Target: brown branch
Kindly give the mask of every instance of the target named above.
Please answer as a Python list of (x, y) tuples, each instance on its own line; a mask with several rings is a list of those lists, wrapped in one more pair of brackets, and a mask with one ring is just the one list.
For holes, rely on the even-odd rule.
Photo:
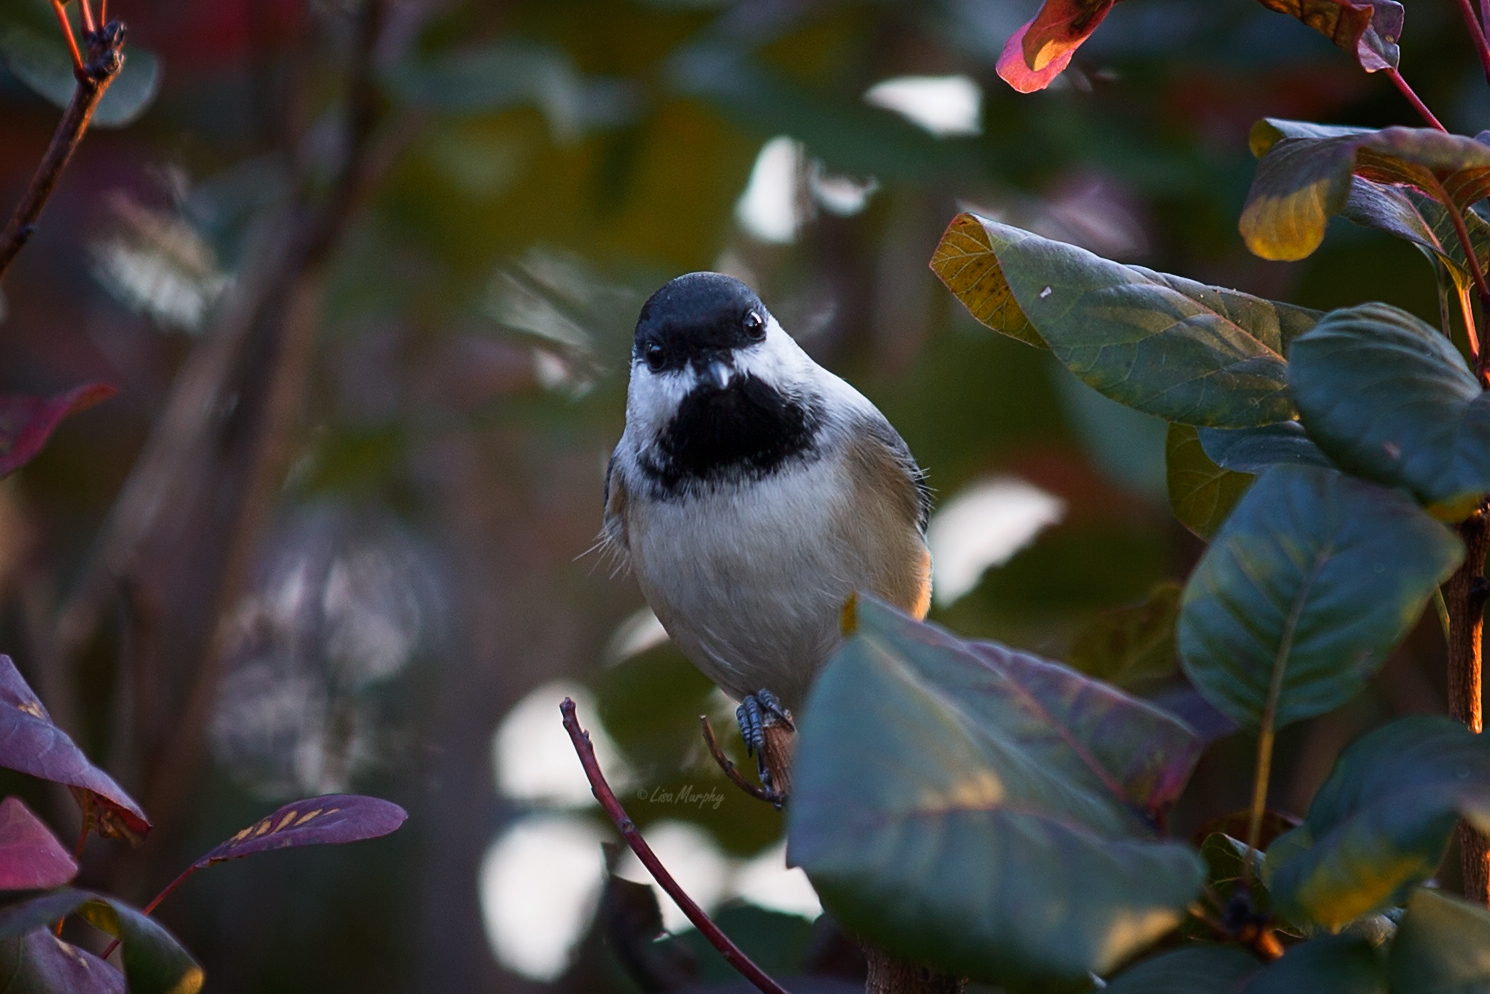
[(757, 799), (768, 803), (777, 804), (780, 798), (775, 793), (748, 781), (723, 751), (715, 736), (707, 715), (699, 715), (704, 740), (713, 758), (729, 780), (747, 794)]
[[(1490, 522), (1483, 507), (1458, 525), (1457, 529), (1467, 548), (1466, 560), (1444, 585), (1443, 591), (1450, 618), (1448, 673), (1448, 696), (1451, 714), (1476, 734), (1483, 731), (1482, 698), (1482, 644), (1486, 588), (1484, 569), (1487, 550), (1490, 546)], [(1483, 905), (1490, 905), (1490, 839), (1461, 822), (1460, 830), (1461, 852), (1465, 896)]]
[(125, 30), (122, 24), (114, 22), (88, 35), (88, 59), (86, 64), (78, 51), (65, 15), (59, 5), (58, 10), (74, 61), (77, 83), (73, 96), (29, 185), (0, 235), (0, 280), (4, 277), (11, 263), (33, 234), (40, 215), (83, 136), (102, 97), (122, 67)]
[(662, 888), (669, 894), (699, 931), (749, 983), (765, 994), (789, 994), (786, 990), (770, 977), (736, 946), (690, 897), (664, 867), (629, 817), (606, 781), (597, 761), (588, 733), (578, 723), (574, 701), (566, 697), (560, 706), (564, 726), (570, 737), (595, 796), (632, 850)]

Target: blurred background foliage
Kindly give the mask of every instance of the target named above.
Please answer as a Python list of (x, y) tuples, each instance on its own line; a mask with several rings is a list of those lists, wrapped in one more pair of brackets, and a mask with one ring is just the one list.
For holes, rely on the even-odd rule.
[[(143, 803), (159, 827), (141, 850), (92, 842), (82, 877), (140, 903), (195, 856), (283, 798), (346, 788), (390, 797), (411, 811), (403, 831), (372, 844), (227, 865), (192, 882), (160, 910), (223, 991), (636, 991), (616, 951), (638, 933), (636, 895), (615, 886), (600, 904), (603, 826), (558, 723), (557, 701), (572, 693), (634, 815), (687, 886), (775, 970), (854, 971), (801, 882), (781, 871), (779, 814), (731, 790), (702, 750), (696, 716), (708, 713), (738, 759), (729, 704), (660, 637), (633, 584), (593, 550), (605, 460), (622, 427), (630, 328), (647, 293), (680, 272), (716, 268), (745, 278), (812, 354), (879, 403), (929, 472), (943, 510), (932, 528), (939, 569), (933, 621), (1063, 659), (1091, 620), (1186, 574), (1202, 547), (1167, 511), (1163, 424), (1108, 403), (1038, 351), (979, 327), (942, 289), (925, 265), (943, 226), (968, 207), (1120, 260), (1323, 309), (1380, 298), (1436, 320), (1432, 270), (1403, 242), (1340, 224), (1305, 263), (1264, 263), (1245, 252), (1234, 223), (1252, 174), (1246, 129), (1264, 115), (1373, 126), (1418, 123), (1387, 80), (1365, 76), (1323, 37), (1248, 0), (1136, 0), (1119, 6), (1050, 91), (1021, 98), (998, 80), (992, 66), (1034, 0), (396, 0), (369, 11), (361, 0), (113, 0), (130, 33), (128, 97), (90, 133), (0, 296), (0, 389), (39, 394), (105, 379), (120, 396), (68, 423), (36, 463), (0, 487), (0, 648), (10, 653), (63, 725)], [(1282, 735), (1276, 799), (1301, 812), (1345, 741), (1394, 713), (1442, 710), (1442, 642), (1430, 617), (1360, 699)], [(45, 0), (0, 0), (0, 194), (18, 198), (59, 117), (42, 94), (62, 47)], [(1490, 120), (1483, 81), (1448, 0), (1409, 8), (1401, 70), (1451, 129), (1473, 134)], [(1251, 745), (1232, 737), (1214, 745), (1174, 820), (1178, 835), (1243, 805)], [(709, 951), (669, 948), (655, 974), (728, 981)], [(67, 800), (6, 779), (70, 838), (76, 818)], [(299, 220), (346, 195), (320, 229)], [(215, 388), (192, 407), (197, 372)]]

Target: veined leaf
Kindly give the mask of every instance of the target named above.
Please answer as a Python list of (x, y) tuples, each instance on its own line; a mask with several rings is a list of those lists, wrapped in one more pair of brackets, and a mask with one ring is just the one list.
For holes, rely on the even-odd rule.
[(1323, 34), (1339, 47), (1352, 54), (1362, 69), (1369, 73), (1396, 67), (1399, 62), (1398, 42), (1403, 28), (1404, 10), (1401, 4), (1390, 0), (1259, 0), (1265, 7), (1294, 17)]
[[(1449, 210), (1430, 196), (1410, 187), (1390, 186), (1355, 176), (1342, 215), (1356, 224), (1387, 232), (1414, 244), (1427, 256), (1445, 266), (1461, 294), (1467, 292), (1474, 286), (1466, 255), (1453, 224)], [(1478, 264), (1483, 269), (1490, 261), (1490, 225), (1475, 210), (1461, 212)]]
[(1196, 428), (1190, 425), (1170, 424), (1166, 441), (1166, 476), (1171, 507), (1178, 520), (1198, 536), (1209, 541), (1220, 528), (1235, 505), (1256, 479), (1252, 474), (1225, 470), (1212, 461), (1204, 450)]
[(1262, 475), (1242, 499), (1199, 562), (1186, 587), (1178, 630), (1182, 666), (1194, 685), (1217, 708), (1246, 727), (1260, 727), (1274, 679), (1279, 690), (1274, 728), (1333, 709), (1356, 694), (1415, 622), (1436, 586), (1448, 577), (1464, 555), (1463, 545), (1450, 531), (1421, 512), (1407, 496), (1319, 467), (1275, 465)]
[(1315, 324), (1317, 312), (1106, 260), (1075, 246), (1050, 240), (967, 212), (951, 222), (934, 255), (930, 267), (972, 314), (990, 327), (1026, 341), (1036, 334), (1074, 374), (1111, 399), (1173, 422), (1235, 428), (1268, 424), (1294, 418), (1283, 358), (1287, 343)]
[(1158, 840), (1143, 812), (1159, 812), (1177, 796), (1199, 752), (1193, 732), (1156, 708), (1060, 666), (995, 644), (967, 642), (861, 597), (854, 634), (826, 665), (803, 712), (788, 830), (791, 860), (805, 869), (825, 903), (846, 926), (900, 956), (994, 982), (1071, 979), (1111, 967), (1176, 925), (1204, 878), (1200, 860), (1187, 846)]
[(1461, 814), (1482, 828), (1490, 826), (1490, 743), (1447, 717), (1419, 715), (1400, 719), (1368, 733), (1346, 749), (1315, 797), (1303, 825), (1277, 839), (1268, 849), (1266, 869), (1272, 894), (1286, 914), (1333, 929), (1368, 914), (1400, 903), (1420, 884), (1436, 873)]
[(1407, 901), (1406, 912), (1388, 958), (1388, 973), (1393, 994), (1436, 994), (1481, 992), (1490, 987), (1490, 913), (1485, 908), (1435, 890), (1421, 888)]
[(1018, 92), (1027, 93), (1042, 90), (1067, 67), (1075, 51), (1097, 28), (1117, 0), (1045, 0), (1035, 18), (1021, 27), (1007, 42), (997, 64), (997, 73)]
[(1335, 462), (1352, 473), (1390, 485), (1408, 488), (1436, 517), (1456, 521), (1469, 513), (1490, 490), (1490, 399), (1453, 345), (1431, 326), (1398, 308), (1373, 303), (1331, 312), (1315, 328), (1292, 344), (1289, 376), (1304, 424), (1310, 435)]
[(1448, 209), (1463, 211), (1490, 192), (1490, 147), (1469, 137), (1446, 134), (1436, 130), (1393, 127), (1378, 131), (1265, 119), (1252, 127), (1251, 150), (1261, 158), (1238, 225), (1250, 250), (1265, 259), (1296, 260), (1310, 255), (1323, 240), (1328, 219), (1345, 209), (1355, 174), (1377, 183), (1409, 185), (1438, 200)]

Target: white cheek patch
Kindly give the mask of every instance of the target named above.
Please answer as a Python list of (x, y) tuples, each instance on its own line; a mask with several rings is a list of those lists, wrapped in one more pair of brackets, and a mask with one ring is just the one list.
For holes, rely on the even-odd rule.
[(815, 364), (776, 320), (773, 315), (768, 318), (767, 335), (763, 342), (737, 351), (734, 364), (737, 373), (752, 375), (769, 384), (791, 389), (810, 380)]
[(656, 374), (643, 363), (634, 363), (628, 388), (627, 415), (628, 428), (634, 426), (648, 436), (661, 431), (676, 412), (683, 399), (695, 384), (695, 377), (690, 370), (669, 370)]

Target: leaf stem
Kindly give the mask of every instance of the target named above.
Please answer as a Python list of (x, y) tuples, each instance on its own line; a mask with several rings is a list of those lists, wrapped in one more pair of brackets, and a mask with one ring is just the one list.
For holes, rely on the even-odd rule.
[[(193, 864), (184, 870), (140, 910), (142, 914), (148, 916), (157, 908), (159, 904), (187, 879), (203, 867), (198, 864)], [(101, 958), (106, 960), (120, 942), (120, 938), (115, 938), (103, 952)]]
[(80, 82), (85, 74), (84, 62), (78, 46), (62, 0), (50, 0), (68, 47), (72, 59), (75, 76)]
[(1249, 888), (1252, 874), (1251, 854), (1257, 850), (1260, 839), (1262, 819), (1265, 813), (1275, 735), (1276, 719), (1294, 635), (1305, 605), (1307, 592), (1324, 559), (1323, 554), (1316, 560), (1309, 579), (1303, 586), (1295, 598), (1280, 635), (1279, 646), (1274, 660), (1266, 702), (1260, 724), (1258, 746), (1248, 827), (1247, 843), (1248, 853), (1243, 859), (1242, 885)]
[(1472, 6), (1470, 0), (1459, 0), (1459, 7), (1485, 72), (1487, 82), (1490, 82), (1490, 45), (1487, 41), (1484, 26)]
[(1447, 130), (1415, 92), (1395, 67), (1389, 67), (1384, 71), (1388, 77), (1419, 114), (1433, 127), (1447, 134)]
[[(1482, 315), (1490, 315), (1490, 290), (1463, 217), (1463, 210), (1449, 194), (1437, 176), (1430, 171), (1428, 174), (1432, 181), (1434, 195), (1443, 205), (1455, 229), (1456, 235), (1465, 254), (1466, 265), (1473, 279), (1480, 302)], [(1482, 382), (1484, 378), (1484, 357), (1474, 326), (1470, 324), (1466, 330), (1473, 364)]]
[(789, 994), (784, 988), (769, 976), (732, 942), (689, 896), (663, 866), (623, 808), (600, 770), (588, 733), (584, 731), (577, 720), (575, 703), (567, 696), (560, 706), (564, 726), (570, 737), (595, 796), (632, 850), (662, 888), (669, 894), (699, 931), (749, 982), (764, 994)]
[(115, 25), (118, 31), (104, 31), (92, 35), (89, 44), (89, 61), (84, 65), (59, 0), (52, 0), (62, 22), (74, 58), (77, 81), (73, 96), (29, 185), (0, 235), (0, 279), (34, 232), (37, 221), (80, 141), (101, 99), (123, 64), (122, 52), (124, 37), (123, 25)]

